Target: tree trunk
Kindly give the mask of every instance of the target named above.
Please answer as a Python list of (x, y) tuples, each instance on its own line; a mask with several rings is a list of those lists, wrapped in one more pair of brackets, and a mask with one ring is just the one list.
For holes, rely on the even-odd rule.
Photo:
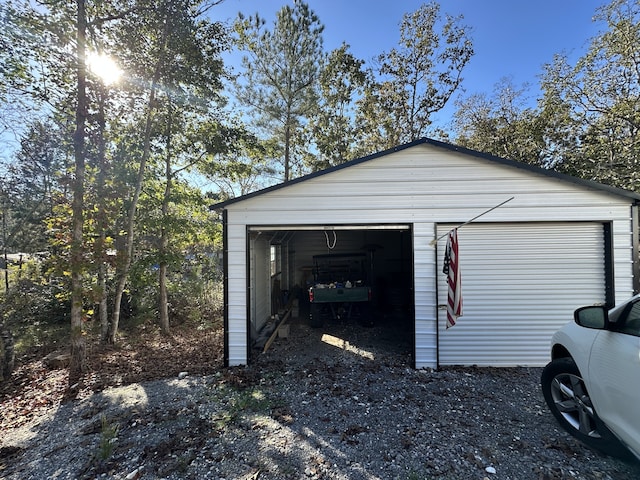
[(14, 368), (15, 356), (14, 347), (14, 343), (12, 335), (8, 328), (5, 327), (3, 323), (0, 323), (0, 381), (7, 380)]
[(75, 178), (73, 184), (72, 219), (72, 236), (70, 262), (71, 278), (71, 354), (69, 384), (75, 383), (86, 370), (86, 346), (83, 322), (83, 283), (82, 279), (83, 261), (83, 223), (85, 164), (85, 126), (88, 107), (86, 93), (86, 13), (84, 0), (77, 0), (77, 44), (76, 48), (77, 64), (77, 88), (76, 129), (73, 137), (75, 168)]
[(285, 127), (285, 147), (284, 170), (284, 182), (288, 182), (290, 178), (290, 154), (291, 132), (291, 126), (290, 117), (288, 114), (287, 121)]
[(112, 344), (116, 343), (119, 324), (122, 297), (125, 289), (132, 260), (134, 239), (135, 221), (137, 207), (144, 179), (144, 175), (147, 161), (150, 155), (150, 145), (151, 129), (153, 121), (153, 114), (155, 107), (155, 97), (157, 85), (157, 76), (153, 81), (149, 99), (147, 116), (144, 137), (144, 143), (143, 152), (140, 160), (134, 193), (128, 213), (126, 221), (127, 225), (127, 230), (122, 262), (117, 273), (117, 281), (114, 302), (114, 309), (111, 321), (109, 325), (109, 331), (107, 342)]
[(160, 258), (159, 279), (159, 322), (162, 333), (169, 334), (169, 314), (167, 284), (167, 262), (169, 240), (169, 236), (167, 223), (169, 220), (169, 206), (172, 184), (172, 176), (171, 163), (172, 153), (171, 149), (172, 127), (172, 117), (171, 102), (169, 99), (168, 112), (168, 121), (166, 139), (165, 174), (166, 181), (161, 210), (162, 210), (161, 236), (159, 254)]
[(159, 322), (162, 333), (166, 335), (170, 334), (169, 321), (168, 296), (167, 287), (167, 266), (166, 261), (160, 264), (159, 273), (159, 286), (160, 290), (159, 307)]
[(4, 263), (4, 272), (5, 294), (9, 289), (9, 273), (8, 262), (7, 239), (7, 231), (6, 218), (7, 214), (6, 203), (4, 199), (2, 201), (2, 235)]
[(109, 329), (108, 306), (107, 275), (107, 264), (103, 260), (98, 267), (98, 277), (97, 279), (99, 292), (100, 296), (98, 304), (99, 319), (100, 325), (100, 339), (101, 343), (108, 343)]
[(98, 135), (98, 169), (96, 183), (97, 198), (99, 199), (97, 205), (97, 218), (96, 223), (97, 237), (94, 252), (95, 258), (98, 265), (97, 279), (98, 299), (98, 310), (100, 326), (100, 339), (103, 344), (107, 342), (109, 330), (108, 307), (106, 248), (107, 217), (105, 204), (100, 199), (106, 199), (105, 187), (107, 174), (105, 127), (106, 124), (104, 107), (107, 94), (105, 85), (101, 84), (98, 90), (98, 114), (97, 118), (99, 130)]
[(147, 114), (143, 142), (143, 150), (139, 165), (135, 188), (126, 220), (127, 230), (122, 260), (116, 274), (117, 280), (114, 298), (114, 309), (109, 327), (108, 343), (115, 344), (118, 331), (122, 298), (127, 281), (133, 255), (135, 220), (138, 204), (144, 180), (146, 164), (150, 156), (150, 146), (154, 113), (156, 108), (156, 94), (163, 64), (163, 57), (166, 52), (166, 46), (169, 30), (169, 22), (166, 22), (166, 27), (163, 33), (163, 47), (156, 64), (156, 68), (152, 80), (147, 109)]

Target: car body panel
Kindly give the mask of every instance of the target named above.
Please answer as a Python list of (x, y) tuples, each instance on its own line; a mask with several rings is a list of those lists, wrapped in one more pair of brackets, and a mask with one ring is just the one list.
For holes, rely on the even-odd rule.
[[(591, 348), (598, 334), (601, 333), (599, 330), (589, 329), (581, 327), (574, 322), (570, 322), (564, 326), (553, 335), (552, 344), (554, 347), (560, 345), (564, 347), (570, 354), (581, 372), (586, 372), (589, 365), (589, 358), (591, 354)], [(584, 380), (589, 388), (589, 383), (588, 378)]]
[(640, 338), (634, 336), (608, 331), (603, 331), (598, 334), (593, 346), (588, 371), (590, 395), (599, 416), (614, 434), (631, 449), (640, 453)]
[[(565, 325), (552, 336), (552, 355), (554, 359), (565, 355), (564, 350), (572, 357), (582, 376), (598, 416), (615, 435), (640, 459), (640, 294), (608, 311), (607, 329), (586, 328), (579, 325), (574, 321)], [(631, 330), (622, 328), (628, 319), (633, 326)], [(635, 315), (635, 319), (629, 318)]]

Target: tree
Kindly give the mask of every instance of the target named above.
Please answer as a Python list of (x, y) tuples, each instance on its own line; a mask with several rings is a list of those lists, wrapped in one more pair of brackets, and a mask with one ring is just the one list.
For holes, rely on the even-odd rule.
[[(163, 158), (167, 161), (178, 159), (175, 136), (180, 130), (175, 117), (161, 113), (178, 110), (192, 122), (198, 122), (198, 116), (209, 115), (208, 102), (219, 97), (222, 64), (219, 54), (224, 45), (221, 26), (202, 19), (206, 9), (220, 1), (139, 0), (135, 2), (92, 2), (78, 0), (71, 3), (45, 2), (36, 10), (26, 5), (17, 17), (30, 35), (26, 38), (43, 39), (32, 48), (33, 57), (24, 57), (20, 64), (27, 71), (24, 76), (19, 69), (2, 69), (2, 81), (13, 88), (20, 88), (30, 99), (46, 101), (52, 118), (61, 125), (60, 146), (69, 145), (75, 162), (61, 177), (62, 186), (66, 180), (72, 189), (59, 197), (61, 202), (48, 223), (60, 226), (55, 237), (68, 268), (59, 269), (71, 272), (72, 290), (72, 367), (74, 379), (84, 369), (84, 322), (90, 312), (85, 308), (93, 298), (90, 288), (98, 286), (101, 317), (106, 317), (107, 274), (105, 261), (107, 249), (117, 245), (121, 260), (116, 266), (115, 308), (110, 320), (102, 320), (104, 340), (115, 341), (120, 315), (120, 306), (135, 248), (134, 237), (138, 203), (147, 173), (147, 164)], [(92, 53), (106, 51), (116, 54), (127, 66), (127, 81), (111, 92), (89, 67)], [(36, 142), (45, 140), (31, 134), (23, 151), (34, 155), (46, 151)], [(173, 166), (166, 184), (172, 186), (180, 167)], [(171, 188), (167, 188), (166, 205), (172, 201)], [(13, 39), (20, 48), (24, 47), (18, 34)], [(119, 218), (113, 214), (117, 211), (127, 212)], [(162, 124), (169, 118), (176, 124)], [(24, 81), (27, 73), (33, 81)], [(52, 153), (62, 150), (51, 148)]]
[(61, 146), (61, 133), (57, 125), (50, 122), (46, 125), (37, 119), (23, 135), (20, 143), (21, 147), (14, 155), (13, 162), (7, 166), (7, 171), (0, 188), (3, 198), (3, 209), (8, 230), (4, 244), (5, 248), (31, 253), (47, 250), (48, 246), (48, 237), (44, 221), (52, 214), (55, 202), (54, 197), (59, 187), (62, 173), (66, 168), (66, 152)]
[[(207, 117), (210, 102), (220, 101), (217, 90), (221, 89), (222, 64), (220, 53), (226, 44), (225, 32), (218, 23), (197, 22), (197, 16), (184, 16), (181, 25), (181, 40), (179, 51), (182, 61), (178, 68), (171, 69), (169, 74), (165, 76), (164, 84), (171, 87), (164, 102), (164, 185), (161, 205), (162, 223), (160, 233), (159, 258), (159, 324), (164, 333), (169, 333), (169, 314), (167, 276), (170, 254), (170, 241), (172, 234), (180, 230), (184, 233), (184, 221), (176, 224), (173, 205), (182, 203), (176, 201), (174, 190), (179, 174), (183, 171), (192, 169), (202, 162), (202, 156), (198, 155), (191, 157), (187, 154), (189, 150), (188, 141), (180, 132), (188, 129), (189, 124)], [(199, 99), (195, 103), (189, 99)]]
[(83, 302), (84, 298), (83, 283), (84, 251), (83, 246), (85, 162), (85, 131), (88, 108), (86, 89), (86, 48), (87, 20), (85, 0), (76, 0), (77, 14), (75, 56), (77, 64), (76, 72), (77, 92), (75, 124), (75, 131), (73, 135), (74, 165), (74, 179), (72, 185), (73, 198), (72, 203), (72, 233), (70, 263), (71, 279), (71, 348), (70, 383), (86, 371), (86, 343), (84, 335), (83, 314)]
[(16, 54), (9, 67), (1, 72), (5, 92), (12, 89), (25, 97), (25, 104), (35, 107), (46, 105), (45, 111), (52, 116), (55, 122), (66, 127), (61, 136), (70, 140), (74, 161), (69, 177), (71, 188), (71, 215), (68, 264), (71, 278), (71, 351), (70, 382), (74, 382), (86, 368), (86, 351), (83, 308), (84, 293), (83, 284), (85, 266), (84, 245), (84, 200), (86, 156), (86, 127), (89, 114), (89, 98), (87, 94), (87, 73), (86, 64), (88, 25), (87, 6), (85, 0), (77, 0), (73, 2), (51, 3), (44, 2), (36, 7), (26, 2), (18, 7), (10, 3), (11, 19), (8, 33), (12, 52)]
[(526, 85), (516, 89), (509, 78), (503, 78), (495, 87), (493, 97), (488, 97), (485, 93), (474, 94), (456, 101), (457, 110), (454, 115), (454, 127), (456, 131), (456, 143), (462, 146), (498, 156), (540, 166), (547, 166), (542, 164), (545, 145), (538, 112), (534, 109), (527, 107)]
[(232, 198), (266, 187), (268, 183), (276, 181), (277, 173), (272, 164), (277, 157), (280, 151), (276, 140), (272, 139), (261, 141), (240, 122), (231, 122), (228, 126), (212, 120), (199, 123), (197, 130), (191, 136), (190, 140), (198, 155), (206, 155), (207, 160), (199, 166), (199, 171), (217, 186), (217, 200)]
[(244, 83), (237, 85), (237, 95), (240, 102), (247, 106), (258, 119), (258, 124), (277, 132), (282, 146), (283, 156), (284, 182), (291, 178), (293, 143), (296, 131), (304, 124), (306, 118), (316, 110), (316, 89), (320, 63), (324, 55), (322, 38), (323, 26), (314, 12), (302, 0), (294, 0), (293, 6), (284, 6), (278, 13), (273, 30), (265, 29), (265, 21), (258, 14), (246, 18), (241, 14), (235, 24), (238, 47), (249, 54), (243, 58), (243, 66), (245, 70)]
[(431, 123), (431, 115), (443, 108), (462, 82), (462, 72), (474, 53), (472, 42), (467, 32), (468, 28), (461, 24), (462, 16), (454, 17), (447, 15), (442, 20), (439, 4), (432, 2), (423, 5), (413, 13), (404, 15), (400, 28), (400, 38), (398, 47), (378, 56), (377, 81), (367, 89), (361, 102), (359, 119), (365, 134), (369, 153), (415, 140), (425, 135)]
[(568, 173), (633, 190), (640, 190), (640, 171), (638, 163), (640, 158), (640, 58), (638, 47), (640, 40), (640, 0), (614, 0), (609, 4), (601, 7), (594, 18), (606, 23), (608, 29), (592, 39), (589, 49), (572, 67), (565, 56), (557, 55), (552, 63), (545, 66), (542, 82), (544, 95), (541, 109), (546, 122), (555, 129), (549, 128), (550, 151), (556, 156), (557, 168)]
[[(38, 43), (29, 30), (23, 27), (25, 23), (20, 20), (22, 11), (14, 6), (12, 2), (8, 1), (0, 4), (0, 27), (3, 33), (0, 37), (0, 143), (10, 146), (13, 139), (19, 138), (21, 132), (19, 127), (25, 125), (25, 112), (29, 112), (33, 119), (33, 110), (29, 102), (24, 101), (24, 95), (34, 82), (29, 66), (29, 50), (34, 48)], [(2, 148), (3, 156), (5, 151), (14, 150), (11, 148)], [(1, 160), (8, 161), (8, 157)], [(32, 97), (31, 102), (35, 101)]]
[(368, 80), (368, 75), (363, 69), (364, 61), (356, 59), (349, 51), (349, 46), (344, 44), (329, 54), (319, 74), (319, 94), (318, 111), (310, 117), (307, 129), (312, 142), (316, 146), (317, 155), (309, 155), (312, 170), (319, 170), (343, 163), (354, 158), (358, 155), (359, 133), (355, 120), (356, 112), (355, 108), (356, 102), (363, 94)]
[[(108, 91), (103, 81), (95, 75), (87, 75), (87, 124), (88, 138), (86, 154), (91, 182), (87, 182), (85, 199), (94, 203), (86, 204), (85, 226), (91, 229), (85, 237), (85, 250), (92, 247), (95, 269), (86, 272), (97, 277), (96, 299), (99, 303), (103, 341), (115, 343), (120, 320), (122, 298), (129, 279), (129, 273), (134, 253), (138, 205), (144, 184), (149, 178), (148, 166), (163, 158), (164, 162), (172, 162), (177, 158), (173, 137), (178, 129), (171, 126), (176, 118), (166, 112), (181, 110), (190, 112), (192, 122), (199, 115), (207, 114), (208, 101), (219, 98), (221, 68), (220, 51), (226, 44), (221, 26), (203, 19), (206, 10), (220, 1), (201, 1), (139, 0), (133, 4), (100, 2), (92, 5), (91, 18), (87, 23), (91, 48), (95, 52), (111, 51), (127, 66), (126, 80), (115, 90)], [(106, 314), (106, 250), (115, 247), (119, 253), (115, 265), (114, 307), (110, 319)], [(167, 204), (175, 174), (172, 170), (167, 180)], [(167, 315), (161, 318), (162, 326), (167, 327)], [(118, 219), (113, 213), (119, 209), (123, 214)]]
[(144, 18), (142, 23), (139, 18), (131, 16), (124, 18), (121, 33), (125, 33), (130, 42), (127, 46), (129, 57), (148, 83), (148, 97), (143, 120), (142, 145), (138, 157), (138, 165), (131, 196), (124, 221), (125, 234), (119, 250), (119, 259), (116, 275), (116, 287), (114, 299), (114, 308), (106, 341), (116, 343), (120, 319), (122, 301), (133, 257), (136, 214), (145, 176), (146, 167), (151, 155), (151, 147), (154, 134), (154, 121), (157, 111), (163, 76), (171, 71), (172, 61), (179, 61), (180, 57), (172, 57), (169, 47), (174, 41), (179, 44), (180, 22), (184, 17), (181, 9), (188, 6), (178, 2), (161, 1), (158, 6), (151, 0), (146, 6), (153, 13)]

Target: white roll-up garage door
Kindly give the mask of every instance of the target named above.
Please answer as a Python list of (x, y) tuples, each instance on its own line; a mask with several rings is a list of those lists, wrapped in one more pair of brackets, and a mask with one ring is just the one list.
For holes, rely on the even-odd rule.
[[(549, 345), (552, 334), (561, 326), (572, 319), (573, 311), (579, 306), (605, 301), (604, 244), (603, 224), (597, 223), (559, 223), (469, 224), (458, 230), (459, 252), (462, 277), (463, 314), (452, 328), (445, 329), (447, 288), (442, 268), (446, 237), (438, 241), (438, 323), (439, 365), (515, 366), (519, 365), (540, 366), (549, 362)], [(438, 225), (438, 238), (445, 234), (456, 225)]]

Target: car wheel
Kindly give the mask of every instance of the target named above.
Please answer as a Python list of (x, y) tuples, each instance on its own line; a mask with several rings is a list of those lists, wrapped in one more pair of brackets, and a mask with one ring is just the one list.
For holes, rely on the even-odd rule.
[(628, 459), (629, 453), (599, 418), (592, 403), (584, 381), (574, 361), (570, 358), (561, 358), (552, 361), (543, 369), (541, 380), (542, 389), (545, 400), (553, 415), (566, 431), (587, 445), (609, 455)]

